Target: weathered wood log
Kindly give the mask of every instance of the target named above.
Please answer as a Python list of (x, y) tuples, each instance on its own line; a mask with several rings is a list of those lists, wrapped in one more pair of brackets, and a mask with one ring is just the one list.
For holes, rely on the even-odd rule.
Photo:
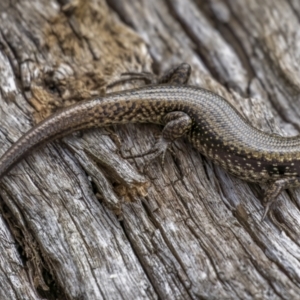
[[(279, 197), (277, 205), (265, 222), (259, 222), (264, 210), (260, 200), (264, 187), (246, 183), (228, 174), (195, 151), (184, 139), (175, 143), (176, 154), (168, 153), (164, 167), (157, 160), (144, 169), (147, 158), (126, 159), (126, 156), (142, 153), (152, 146), (162, 128), (151, 124), (130, 125), (84, 131), (46, 145), (25, 158), (0, 182), (0, 299), (261, 299), (297, 299), (300, 292), (299, 232), (300, 228), (300, 189), (286, 191)], [(15, 141), (36, 123), (63, 106), (103, 94), (106, 86), (127, 71), (153, 71), (158, 74), (183, 61), (192, 65), (193, 70), (190, 83), (201, 86), (221, 95), (231, 103), (257, 128), (283, 135), (296, 135), (300, 130), (299, 79), (299, 26), (300, 6), (297, 1), (220, 0), (130, 1), (107, 0), (69, 1), (22, 0), (18, 2), (0, 1), (0, 156)], [(129, 82), (106, 91), (129, 88), (145, 83)]]

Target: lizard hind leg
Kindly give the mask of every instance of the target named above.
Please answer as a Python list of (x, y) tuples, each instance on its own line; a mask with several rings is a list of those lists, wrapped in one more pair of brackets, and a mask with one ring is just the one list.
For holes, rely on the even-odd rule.
[(169, 70), (158, 79), (158, 83), (180, 84), (185, 84), (188, 82), (191, 72), (191, 67), (189, 64), (185, 63), (181, 63), (181, 64)]
[(279, 179), (270, 184), (270, 185), (266, 191), (264, 197), (263, 202), (264, 208), (265, 206), (264, 212), (262, 217), (262, 221), (264, 220), (268, 213), (271, 207), (276, 201), (276, 200), (279, 195), (284, 189), (291, 188), (299, 187), (300, 185), (300, 177), (294, 177), (290, 178), (285, 178)]
[(120, 79), (117, 80), (110, 83), (107, 87), (111, 87), (125, 82), (136, 80), (143, 80), (147, 84), (185, 84), (187, 83), (191, 73), (191, 66), (186, 63), (182, 63), (170, 69), (161, 76), (156, 76), (155, 74), (148, 72), (128, 72), (122, 73)]
[(171, 146), (174, 141), (179, 138), (185, 135), (191, 128), (192, 124), (192, 120), (186, 113), (179, 111), (175, 111), (169, 113), (164, 116), (163, 120), (165, 125), (161, 135), (153, 147), (148, 151), (138, 155), (130, 156), (125, 157), (128, 158), (132, 158), (148, 156), (148, 161), (145, 166), (147, 166), (156, 158), (161, 156), (161, 161), (162, 167), (164, 164), (165, 155), (168, 150), (171, 151)]

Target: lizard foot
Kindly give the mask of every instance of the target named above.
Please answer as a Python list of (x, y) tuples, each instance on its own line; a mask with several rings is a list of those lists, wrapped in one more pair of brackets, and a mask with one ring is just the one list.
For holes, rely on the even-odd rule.
[(141, 80), (145, 82), (145, 84), (154, 84), (158, 83), (158, 77), (153, 74), (149, 72), (139, 72), (141, 73), (135, 72), (127, 72), (121, 74), (121, 78), (112, 82), (107, 85), (107, 88), (110, 88), (116, 85), (135, 80)]
[(271, 183), (265, 193), (263, 201), (263, 204), (265, 208), (264, 211), (262, 218), (262, 222), (264, 220), (271, 208), (276, 202), (276, 200), (279, 195), (284, 189), (298, 187), (300, 186), (300, 178), (298, 177), (289, 177), (285, 178), (282, 178), (275, 181)]
[(126, 159), (131, 158), (136, 158), (148, 156), (147, 160), (144, 166), (144, 170), (148, 168), (148, 167), (151, 163), (152, 162), (159, 157), (161, 157), (161, 163), (162, 169), (164, 166), (165, 156), (167, 151), (172, 151), (170, 152), (174, 153), (171, 147), (172, 143), (168, 141), (161, 136), (157, 141), (153, 147), (149, 150), (140, 154), (127, 156), (122, 156)]
[(121, 73), (121, 78), (112, 82), (107, 85), (107, 88), (110, 88), (114, 86), (125, 82), (129, 82), (135, 80), (141, 80), (145, 82), (145, 84), (163, 84), (167, 83), (172, 84), (186, 84), (190, 76), (191, 72), (191, 68), (189, 64), (185, 63), (182, 63), (170, 69), (161, 76), (157, 76), (149, 72), (129, 72)]

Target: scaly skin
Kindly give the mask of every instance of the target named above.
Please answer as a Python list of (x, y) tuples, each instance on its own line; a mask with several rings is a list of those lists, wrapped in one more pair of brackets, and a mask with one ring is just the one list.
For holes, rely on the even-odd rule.
[[(209, 91), (194, 86), (167, 84), (157, 84), (121, 92), (109, 94), (104, 97), (79, 103), (64, 109), (49, 117), (34, 127), (17, 141), (0, 159), (0, 179), (23, 157), (41, 144), (68, 134), (75, 131), (95, 127), (109, 126), (113, 124), (136, 123), (155, 123), (164, 125), (162, 136), (155, 148), (158, 156), (166, 151), (169, 144), (177, 138), (185, 134), (190, 142), (198, 151), (229, 172), (246, 181), (272, 183), (264, 198), (267, 205), (264, 217), (270, 205), (283, 189), (300, 185), (300, 137), (282, 137), (263, 132), (253, 127), (223, 98)], [(180, 78), (172, 82), (183, 82), (181, 72), (174, 73)]]

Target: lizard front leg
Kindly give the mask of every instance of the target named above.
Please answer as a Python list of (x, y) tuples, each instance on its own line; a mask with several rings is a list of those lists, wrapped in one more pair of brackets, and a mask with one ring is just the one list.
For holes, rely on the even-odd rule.
[(279, 195), (284, 189), (291, 188), (299, 187), (300, 185), (300, 177), (294, 177), (292, 178), (285, 178), (279, 179), (271, 183), (265, 193), (263, 201), (263, 204), (265, 208), (263, 213), (262, 220), (263, 221), (268, 213), (271, 207), (276, 201), (276, 200)]

